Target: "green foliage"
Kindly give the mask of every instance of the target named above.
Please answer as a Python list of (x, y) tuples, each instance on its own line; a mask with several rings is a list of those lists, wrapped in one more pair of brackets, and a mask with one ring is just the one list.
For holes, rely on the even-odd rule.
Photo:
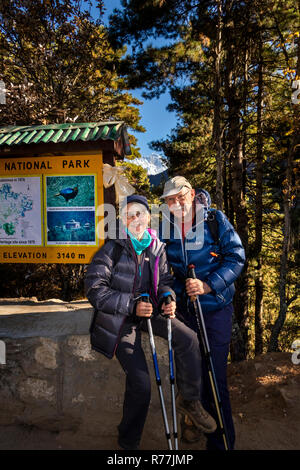
[(73, 121), (97, 121), (113, 119), (123, 120), (134, 129), (144, 131), (139, 124), (140, 115), (137, 106), (142, 103), (130, 95), (124, 80), (117, 75), (116, 67), (125, 51), (124, 47), (114, 51), (107, 37), (107, 31), (101, 23), (92, 19), (88, 12), (82, 11), (80, 0), (70, 0), (54, 2), (40, 0), (3, 0), (0, 4), (0, 77), (5, 82), (7, 90), (7, 104), (1, 108), (0, 122), (7, 124), (21, 123), (26, 124)]

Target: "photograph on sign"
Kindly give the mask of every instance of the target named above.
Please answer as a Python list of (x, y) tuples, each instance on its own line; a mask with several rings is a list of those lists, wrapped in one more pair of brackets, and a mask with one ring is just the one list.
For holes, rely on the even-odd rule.
[(60, 210), (47, 211), (47, 244), (60, 245), (58, 244), (79, 245), (96, 245), (95, 232), (95, 209), (92, 210), (74, 210), (70, 211)]
[(95, 207), (95, 179), (93, 175), (81, 175), (71, 176), (46, 176), (46, 202), (47, 208), (54, 207)]
[(46, 176), (46, 208), (47, 228), (46, 239), (47, 245), (96, 245), (95, 226), (95, 202), (96, 198), (95, 189), (95, 175), (76, 175), (58, 176)]
[(42, 239), (42, 219), (41, 196), (41, 176), (25, 177), (0, 178), (0, 245), (22, 245), (41, 246), (43, 242)]

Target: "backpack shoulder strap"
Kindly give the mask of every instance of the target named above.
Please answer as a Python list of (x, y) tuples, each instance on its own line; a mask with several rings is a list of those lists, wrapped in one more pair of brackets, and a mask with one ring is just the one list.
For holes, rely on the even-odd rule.
[(219, 243), (219, 230), (218, 221), (216, 215), (216, 211), (212, 210), (211, 209), (208, 213), (208, 215), (206, 221), (211, 234), (214, 242), (214, 244), (218, 245)]
[(112, 254), (113, 266), (115, 266), (118, 262), (120, 258), (121, 254), (123, 250), (123, 248), (119, 243), (115, 243), (114, 245)]

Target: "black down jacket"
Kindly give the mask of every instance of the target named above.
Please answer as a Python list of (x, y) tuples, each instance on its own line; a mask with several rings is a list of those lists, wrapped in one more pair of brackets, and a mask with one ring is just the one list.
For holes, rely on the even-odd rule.
[[(92, 348), (110, 358), (114, 357), (123, 323), (134, 312), (135, 300), (135, 286), (138, 270), (137, 256), (129, 238), (123, 239), (109, 240), (98, 251), (94, 256), (91, 263), (88, 267), (85, 279), (85, 290), (87, 298), (94, 308), (95, 312), (90, 330)], [(165, 251), (165, 244), (155, 237), (150, 245), (146, 250), (146, 256), (149, 256), (149, 262), (151, 273), (151, 285), (149, 291), (151, 300), (155, 307), (162, 303), (162, 294), (170, 291), (174, 302), (176, 298), (172, 288), (173, 278), (170, 274)], [(116, 265), (114, 263), (115, 244), (121, 245), (120, 252)], [(153, 230), (151, 236), (154, 237)]]

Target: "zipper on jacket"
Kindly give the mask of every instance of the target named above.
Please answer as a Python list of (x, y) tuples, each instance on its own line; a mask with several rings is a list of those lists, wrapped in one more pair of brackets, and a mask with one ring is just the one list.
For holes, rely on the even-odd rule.
[(150, 296), (152, 299), (156, 307), (158, 307), (158, 299), (157, 295), (158, 287), (158, 281), (157, 283), (158, 276), (156, 275), (159, 268), (159, 262), (160, 250), (158, 254), (155, 259), (154, 268), (153, 278), (154, 292), (152, 296), (151, 293), (152, 295), (151, 288), (150, 286)]
[(137, 276), (139, 268), (139, 265), (137, 256), (135, 251), (131, 242), (130, 242), (132, 253), (133, 251), (133, 257), (135, 260), (135, 274), (133, 286), (133, 291), (132, 289), (133, 296), (135, 293), (135, 289)]
[(176, 228), (178, 232), (180, 237), (182, 253), (184, 262), (185, 262), (185, 270), (187, 270), (187, 263), (188, 265), (187, 254), (184, 245), (182, 234), (182, 233), (177, 224), (173, 221), (165, 214), (164, 215), (171, 224)]

